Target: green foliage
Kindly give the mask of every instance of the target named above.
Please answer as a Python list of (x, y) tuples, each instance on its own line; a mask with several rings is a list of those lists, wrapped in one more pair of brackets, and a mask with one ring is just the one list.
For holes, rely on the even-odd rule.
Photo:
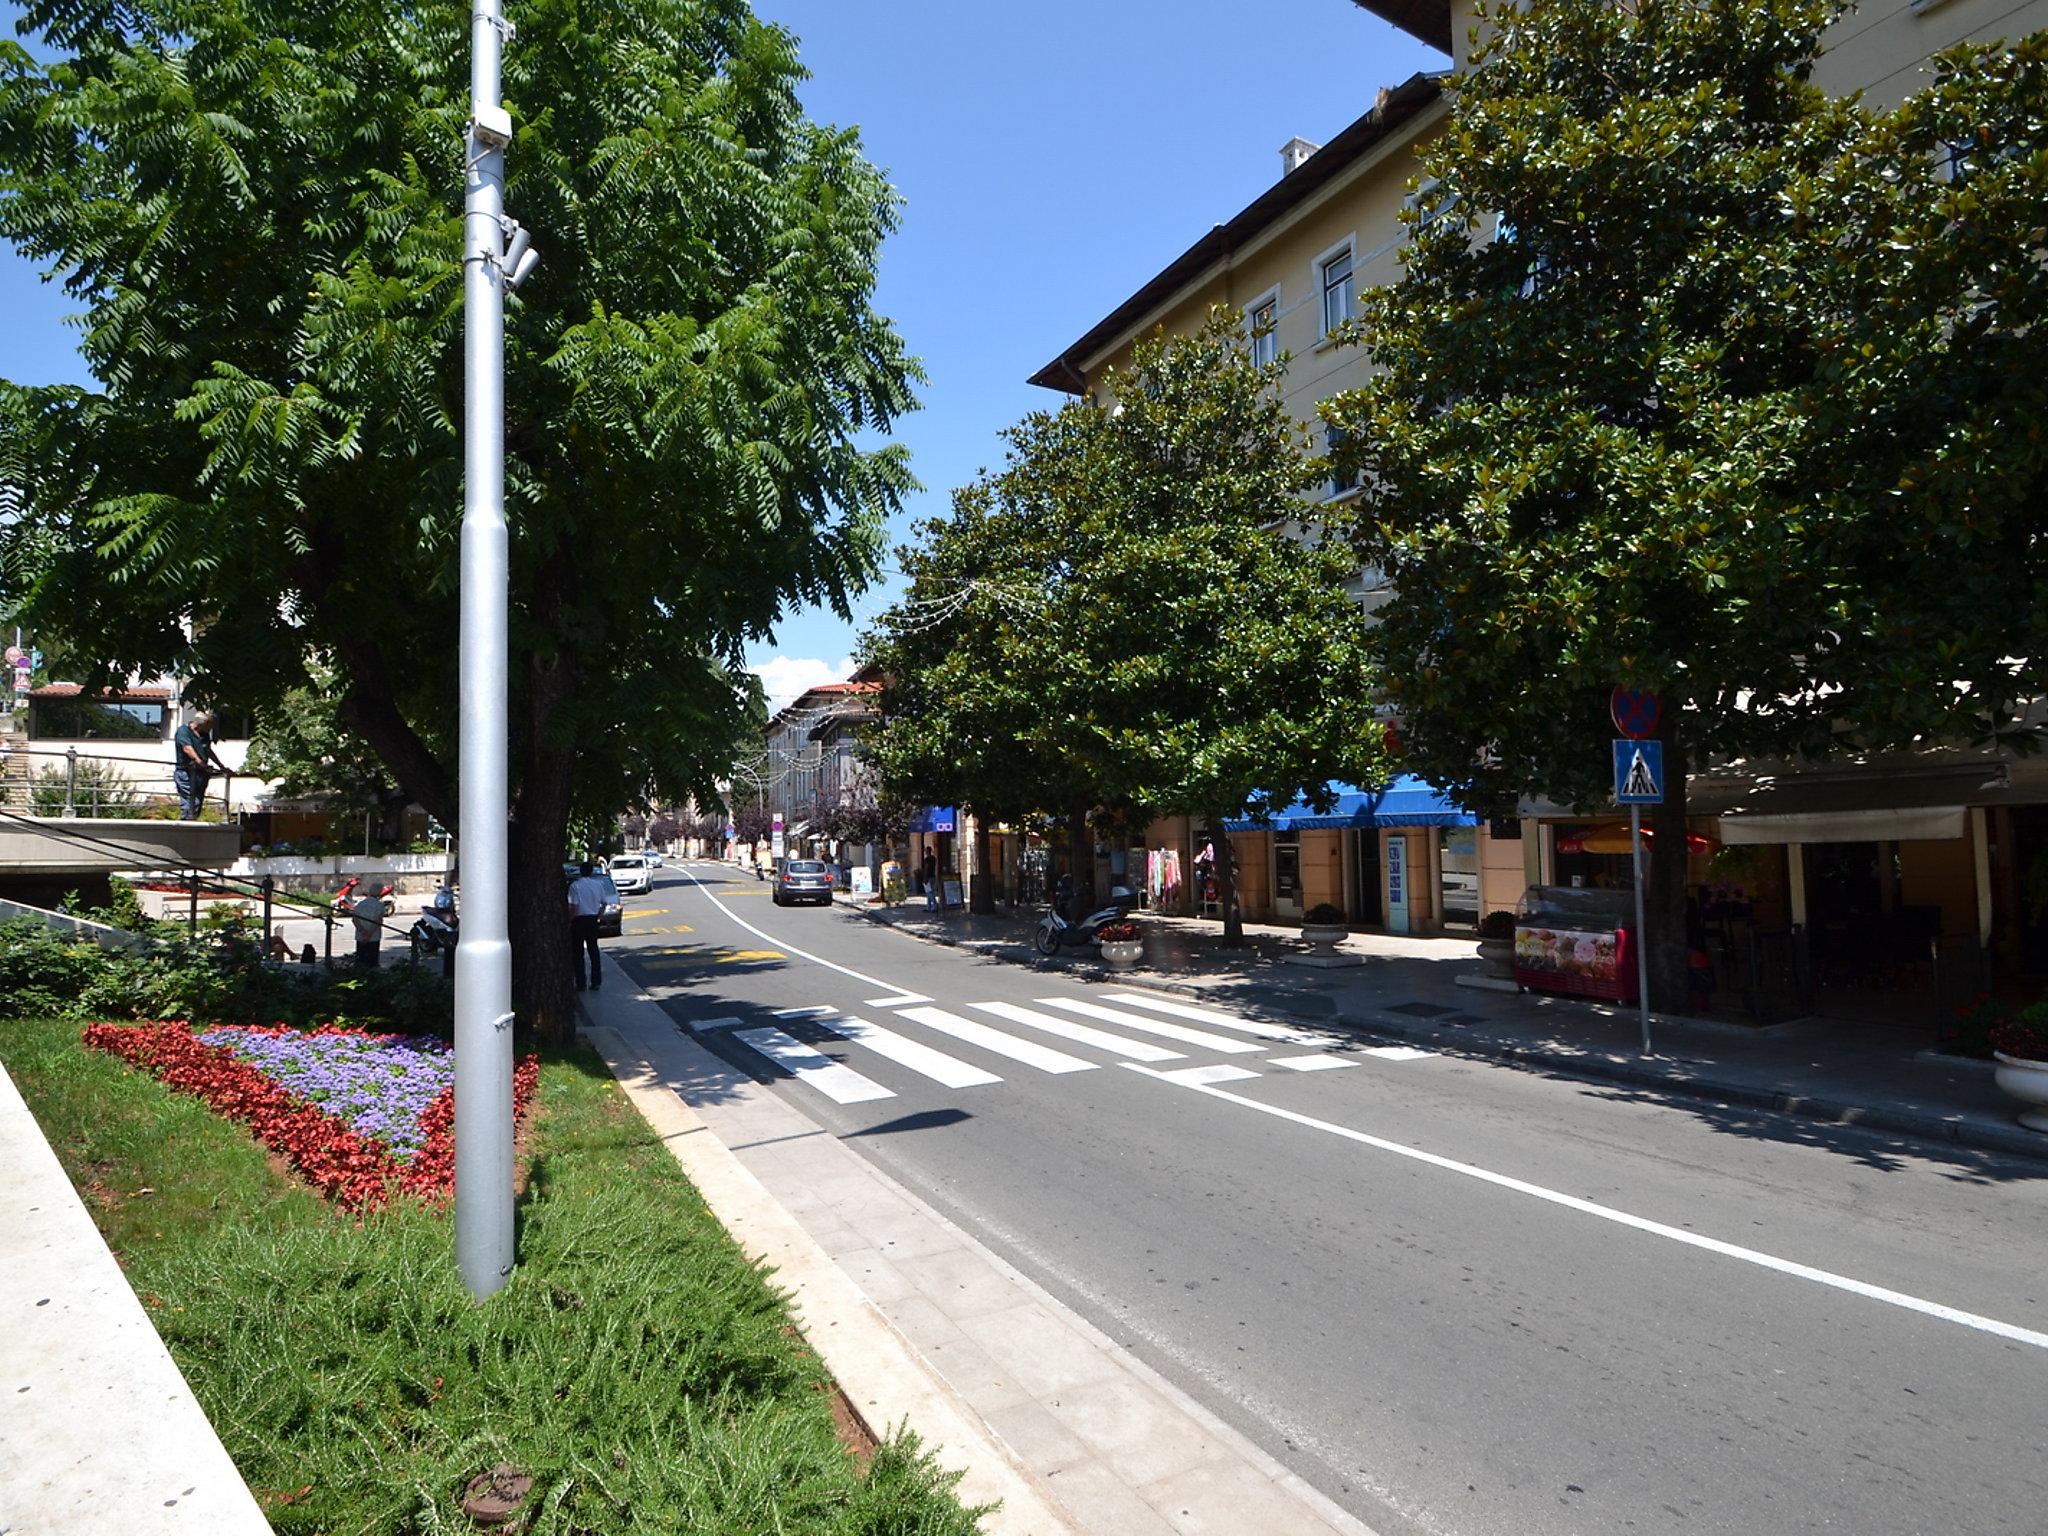
[(1478, 925), (1477, 936), (1480, 940), (1499, 941), (1512, 941), (1515, 935), (1516, 921), (1515, 913), (1505, 910), (1497, 910), (1486, 913)]
[(117, 766), (105, 759), (81, 757), (73, 767), (62, 763), (49, 764), (37, 770), (30, 784), (30, 812), (35, 816), (56, 817), (70, 813), (82, 817), (137, 818), (148, 810), (139, 792)]
[[(104, 950), (90, 941), (73, 940), (28, 917), (0, 923), (0, 1014), (79, 1021), (197, 1019), (228, 1023), (311, 1025), (326, 1022), (407, 1033), (452, 1033), (452, 986), (430, 967), (396, 966), (361, 972), (264, 963), (254, 942), (235, 928), (236, 918), (210, 913), (200, 939), (188, 939), (173, 925), (150, 925), (159, 940), (147, 951)], [(119, 927), (118, 912), (87, 914)]]
[(1331, 925), (1342, 926), (1348, 921), (1342, 908), (1332, 903), (1324, 902), (1310, 907), (1304, 914), (1303, 921), (1305, 925), (1327, 926)]
[(762, 1270), (748, 1262), (588, 1052), (545, 1061), (521, 1228), (520, 1265), (506, 1290), (479, 1307), (454, 1273), (447, 1216), (402, 1203), (361, 1221), (344, 1218), (272, 1170), (246, 1133), (108, 1056), (80, 1048), (76, 1027), (46, 1022), (0, 1026), (0, 1053), (122, 1260), (149, 1313), (280, 1536), (340, 1530), (384, 1536), (467, 1529), (456, 1507), (468, 1477), (502, 1458), (533, 1472), (537, 1483), (523, 1528), (537, 1536), (695, 1531), (814, 1536), (970, 1536), (977, 1519), (949, 1494), (952, 1481), (905, 1431), (890, 1437), (864, 1475), (837, 1443), (823, 1373)]
[(277, 794), (287, 799), (314, 798), (329, 802), (339, 814), (357, 815), (380, 808), (391, 796), (391, 775), (368, 742), (341, 721), (337, 707), (346, 690), (330, 659), (315, 655), (305, 659), (310, 682), (290, 688), (258, 714), (243, 768), (252, 776), (275, 781)]
[(1102, 387), (1117, 409), (1082, 401), (1030, 417), (1009, 432), (1006, 466), (956, 493), (951, 518), (928, 523), (901, 556), (911, 591), (884, 619), (868, 653), (889, 678), (873, 754), (888, 789), (908, 799), (962, 800), (1000, 818), (1094, 806), (1125, 820), (1187, 811), (1215, 819), (1327, 794), (1330, 781), (1368, 781), (1381, 765), (1364, 615), (1348, 591), (1360, 574), (1341, 537), (1349, 515), (1339, 506), (1305, 507), (1301, 497), (1327, 474), (1278, 398), (1283, 362), (1261, 369), (1246, 357), (1241, 316), (1218, 310), (1197, 335), (1141, 341), (1127, 370), (1110, 373)]
[[(183, 671), (193, 696), (259, 712), (309, 688), (417, 800), (454, 828), (462, 333), (460, 249), (469, 18), (466, 4), (180, 0), (78, 7), (52, 2), (26, 12), (37, 50), (0, 46), (0, 235), (56, 275), (77, 305), (97, 390), (0, 388), (0, 476), (15, 523), (0, 559), (0, 603), (21, 596), (30, 620), (114, 672)], [(533, 872), (557, 855), (572, 811), (607, 819), (648, 794), (709, 798), (760, 708), (743, 653), (795, 605), (846, 606), (875, 572), (885, 521), (912, 482), (902, 450), (885, 442), (918, 373), (871, 297), (880, 244), (896, 223), (896, 198), (851, 134), (802, 115), (795, 39), (734, 0), (525, 0), (505, 60), (505, 96), (519, 131), (508, 156), (507, 206), (534, 232), (545, 261), (506, 319), (514, 865)], [(549, 1007), (566, 1006), (566, 956), (534, 906), (515, 906), (515, 961), (549, 977)]]

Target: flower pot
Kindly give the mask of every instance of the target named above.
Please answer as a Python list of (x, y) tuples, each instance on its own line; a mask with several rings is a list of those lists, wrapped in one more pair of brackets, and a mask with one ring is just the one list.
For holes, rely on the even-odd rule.
[(1348, 935), (1348, 928), (1341, 924), (1304, 924), (1301, 930), (1301, 936), (1304, 941), (1323, 950), (1328, 950), (1344, 940)]
[(1482, 939), (1477, 942), (1477, 951), (1480, 959), (1487, 964), (1491, 974), (1512, 979), (1515, 966), (1515, 942), (1511, 939)]
[(1996, 1066), (1994, 1075), (1997, 1086), (2011, 1097), (2031, 1107), (2020, 1112), (2017, 1117), (2020, 1124), (2035, 1131), (2048, 1132), (2048, 1061), (2012, 1056), (2002, 1052), (1994, 1052)]
[(1142, 960), (1144, 948), (1142, 940), (1126, 940), (1122, 941), (1103, 941), (1098, 945), (1101, 956), (1113, 969), (1122, 970), (1133, 968)]

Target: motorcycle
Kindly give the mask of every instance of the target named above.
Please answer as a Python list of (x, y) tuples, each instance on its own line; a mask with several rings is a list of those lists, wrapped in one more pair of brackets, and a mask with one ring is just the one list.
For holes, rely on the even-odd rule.
[(1111, 903), (1076, 922), (1064, 917), (1056, 901), (1040, 919), (1034, 934), (1034, 947), (1042, 956), (1054, 956), (1064, 944), (1083, 945), (1094, 942), (1100, 929), (1107, 924), (1126, 919), (1137, 900), (1135, 892), (1125, 886), (1114, 886), (1110, 892)]
[(416, 955), (442, 954), (444, 974), (452, 977), (455, 950), (459, 934), (459, 919), (452, 906), (436, 905), (424, 909), (409, 931), (409, 939)]

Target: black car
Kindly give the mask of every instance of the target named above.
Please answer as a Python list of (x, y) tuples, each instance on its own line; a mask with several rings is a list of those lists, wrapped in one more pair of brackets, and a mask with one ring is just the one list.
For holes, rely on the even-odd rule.
[(776, 870), (771, 890), (772, 901), (778, 906), (810, 902), (828, 905), (832, 902), (833, 880), (832, 872), (823, 861), (812, 859), (790, 859), (782, 862)]

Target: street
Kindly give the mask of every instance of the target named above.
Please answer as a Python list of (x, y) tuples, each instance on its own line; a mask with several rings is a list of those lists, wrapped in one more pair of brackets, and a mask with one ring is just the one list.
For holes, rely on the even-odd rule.
[(1900, 1155), (1845, 1127), (1794, 1140), (1595, 1086), (1375, 1042), (1060, 970), (1041, 972), (913, 940), (840, 909), (776, 909), (764, 885), (721, 864), (665, 870), (607, 950), (681, 1024), (952, 1219), (1381, 1532), (2037, 1531), (2047, 1483), (2040, 1404), (2048, 1398), (2048, 1169), (2024, 1162)]

